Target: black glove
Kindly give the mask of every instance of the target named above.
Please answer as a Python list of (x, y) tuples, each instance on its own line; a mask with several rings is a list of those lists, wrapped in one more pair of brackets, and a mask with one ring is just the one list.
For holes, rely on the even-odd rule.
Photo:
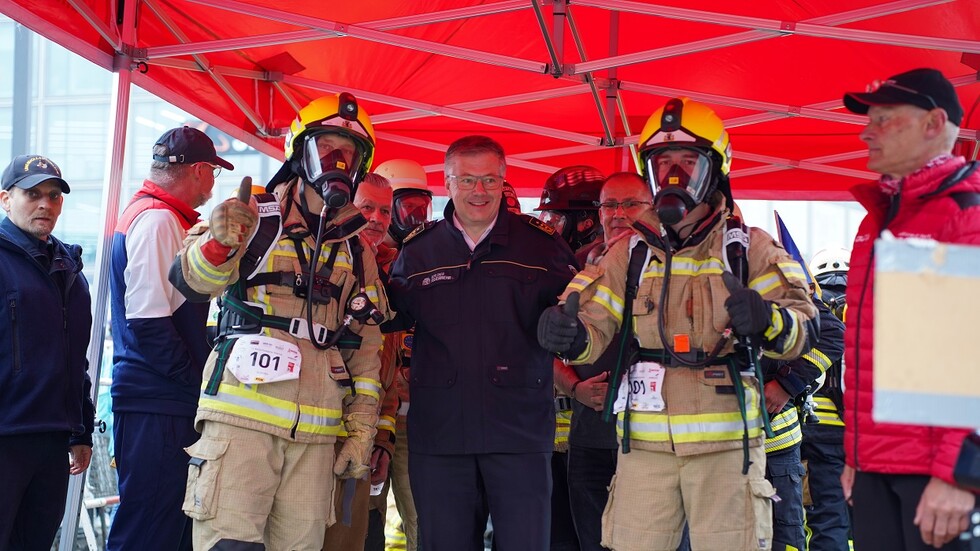
[(768, 329), (771, 323), (771, 309), (769, 305), (757, 291), (744, 287), (731, 272), (722, 272), (723, 280), (731, 295), (725, 302), (725, 307), (731, 318), (734, 332), (741, 336), (752, 336), (759, 335)]
[(539, 344), (547, 350), (570, 357), (578, 357), (584, 350), (587, 344), (586, 339), (587, 332), (577, 316), (579, 308), (579, 292), (574, 292), (569, 294), (565, 304), (561, 306), (552, 306), (543, 311), (538, 322), (537, 333)]

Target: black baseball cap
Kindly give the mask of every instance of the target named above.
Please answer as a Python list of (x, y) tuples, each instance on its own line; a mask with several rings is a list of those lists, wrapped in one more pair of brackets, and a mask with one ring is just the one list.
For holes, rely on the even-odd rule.
[(847, 109), (857, 114), (866, 114), (871, 106), (882, 105), (880, 106), (908, 104), (928, 110), (942, 108), (947, 114), (949, 120), (957, 126), (961, 124), (964, 112), (952, 83), (937, 70), (926, 68), (919, 68), (899, 74), (879, 83), (877, 88), (865, 93), (850, 92), (845, 94), (843, 100)]
[(8, 166), (4, 169), (2, 177), (2, 190), (8, 190), (15, 186), (22, 189), (30, 189), (49, 180), (59, 183), (63, 193), (70, 193), (70, 186), (62, 177), (61, 171), (55, 163), (45, 157), (37, 155), (21, 155), (14, 158)]
[(217, 156), (213, 142), (204, 132), (190, 127), (185, 126), (169, 130), (158, 139), (155, 145), (161, 145), (167, 147), (168, 155), (153, 155), (154, 161), (182, 164), (191, 164), (201, 162), (208, 162), (232, 171), (235, 167), (229, 162)]

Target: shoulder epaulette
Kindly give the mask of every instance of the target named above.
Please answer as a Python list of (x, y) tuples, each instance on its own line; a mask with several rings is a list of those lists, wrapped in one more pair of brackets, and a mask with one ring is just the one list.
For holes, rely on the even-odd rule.
[(436, 221), (428, 221), (424, 223), (419, 225), (414, 229), (403, 239), (402, 243), (404, 244), (408, 242), (412, 239), (426, 231), (435, 225)]
[(557, 232), (553, 227), (545, 223), (537, 218), (526, 215), (521, 215), (529, 225), (549, 235), (553, 235)]

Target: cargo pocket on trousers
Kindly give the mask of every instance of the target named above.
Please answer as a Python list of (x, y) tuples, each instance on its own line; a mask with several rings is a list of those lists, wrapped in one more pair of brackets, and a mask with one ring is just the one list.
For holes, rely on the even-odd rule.
[(773, 522), (772, 511), (772, 500), (776, 493), (774, 488), (767, 479), (749, 480), (749, 491), (750, 509), (753, 513), (755, 529), (755, 541), (747, 543), (749, 549), (757, 546), (758, 549), (770, 549), (772, 545)]
[(215, 439), (201, 439), (185, 450), (191, 457), (188, 463), (188, 475), (184, 501), (182, 509), (191, 518), (197, 520), (209, 520), (215, 517), (217, 507), (218, 487), (218, 480), (221, 467), (221, 459), (227, 450), (230, 441)]

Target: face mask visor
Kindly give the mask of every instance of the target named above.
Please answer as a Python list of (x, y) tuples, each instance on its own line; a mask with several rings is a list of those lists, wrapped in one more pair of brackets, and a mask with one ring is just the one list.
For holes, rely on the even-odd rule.
[(563, 212), (551, 210), (545, 210), (540, 212), (539, 219), (546, 224), (550, 226), (560, 235), (564, 236), (569, 223), (568, 216)]
[(655, 152), (646, 159), (646, 172), (651, 181), (655, 194), (659, 195), (665, 190), (670, 189), (683, 191), (695, 205), (703, 202), (712, 183), (712, 174), (713, 164), (709, 156), (697, 149), (683, 148), (666, 148)]
[(393, 225), (404, 231), (409, 231), (429, 220), (432, 213), (432, 198), (428, 193), (421, 191), (401, 194), (393, 200)]

